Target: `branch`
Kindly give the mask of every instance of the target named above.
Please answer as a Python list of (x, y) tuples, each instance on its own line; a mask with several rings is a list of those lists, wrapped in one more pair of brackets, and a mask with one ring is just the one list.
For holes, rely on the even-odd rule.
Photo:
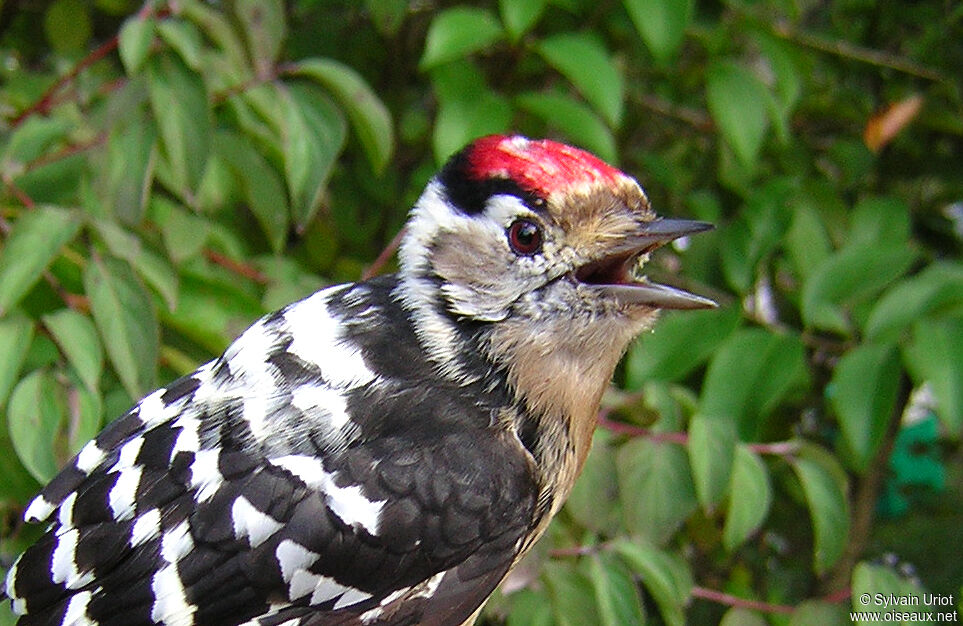
[(102, 145), (107, 141), (108, 136), (108, 132), (101, 132), (91, 140), (85, 142), (67, 145), (55, 152), (44, 154), (29, 162), (25, 165), (22, 173), (26, 173), (60, 160)]
[[(689, 433), (681, 432), (659, 432), (646, 428), (610, 420), (606, 417), (607, 411), (602, 411), (598, 418), (598, 425), (612, 432), (633, 437), (642, 437), (654, 442), (687, 445), (689, 441)], [(761, 443), (747, 443), (746, 447), (750, 450), (759, 454), (778, 456), (793, 456), (799, 449), (801, 445), (798, 441), (783, 441), (785, 442)]]
[(44, 115), (48, 114), (55, 100), (56, 94), (65, 86), (73, 81), (82, 70), (103, 58), (115, 50), (118, 44), (118, 36), (114, 35), (78, 62), (68, 73), (64, 75), (48, 88), (40, 98), (16, 116), (10, 123), (11, 130), (16, 128), (31, 116), (38, 113)]
[(880, 446), (863, 475), (858, 482), (852, 504), (852, 514), (849, 538), (845, 550), (833, 570), (832, 575), (827, 582), (826, 589), (831, 592), (838, 592), (849, 587), (853, 568), (860, 559), (868, 546), (880, 490), (888, 471), (889, 462), (902, 422), (902, 418), (912, 391), (912, 383), (904, 370), (900, 376), (897, 400)]
[(792, 614), (795, 610), (794, 606), (775, 604), (742, 598), (733, 595), (699, 586), (694, 586), (691, 590), (691, 596), (732, 607), (737, 608), (741, 608), (769, 613)]
[(905, 58), (884, 52), (856, 45), (844, 40), (834, 40), (794, 30), (786, 21), (781, 21), (774, 24), (771, 28), (771, 32), (779, 37), (810, 48), (838, 56), (877, 66), (892, 69), (913, 76), (940, 82), (947, 82), (948, 78), (937, 71)]
[(361, 280), (366, 280), (380, 273), (381, 270), (387, 263), (398, 248), (405, 232), (403, 227), (386, 246), (379, 255), (362, 273)]
[[(59, 91), (74, 80), (80, 72), (107, 56), (117, 48), (119, 41), (119, 34), (115, 34), (75, 64), (72, 69), (62, 76), (47, 89), (40, 98), (13, 118), (10, 123), (10, 128), (15, 129), (31, 116), (38, 113), (44, 115), (48, 114), (53, 105), (57, 103), (56, 97)], [(148, 1), (142, 6), (137, 15), (137, 19), (146, 19), (153, 14), (159, 17), (163, 17), (169, 13), (169, 8), (159, 8), (155, 11), (152, 2)]]
[(650, 93), (643, 93), (639, 95), (638, 102), (643, 106), (663, 116), (677, 120), (687, 124), (702, 132), (712, 131), (714, 124), (707, 113), (699, 109), (683, 106)]
[(209, 261), (226, 269), (231, 272), (244, 278), (252, 280), (260, 284), (266, 284), (270, 282), (270, 279), (256, 268), (250, 265), (235, 260), (213, 250), (205, 249), (203, 254)]

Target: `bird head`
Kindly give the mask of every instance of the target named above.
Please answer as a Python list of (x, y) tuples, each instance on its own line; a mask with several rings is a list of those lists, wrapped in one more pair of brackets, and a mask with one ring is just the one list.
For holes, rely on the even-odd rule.
[(452, 157), (428, 186), (413, 211), (401, 249), (402, 274), (442, 300), (450, 314), (463, 319), (494, 322), (517, 316), (536, 317), (566, 313), (565, 317), (603, 316), (621, 319), (631, 327), (650, 318), (656, 309), (689, 309), (715, 306), (710, 300), (676, 288), (650, 282), (640, 273), (650, 252), (671, 240), (711, 228), (704, 222), (658, 219), (637, 181), (585, 151), (550, 140), (531, 140), (517, 136), (491, 136), (479, 139)]

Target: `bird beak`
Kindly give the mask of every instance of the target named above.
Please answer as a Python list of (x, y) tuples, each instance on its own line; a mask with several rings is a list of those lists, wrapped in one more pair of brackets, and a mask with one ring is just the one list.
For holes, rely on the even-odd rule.
[(577, 269), (574, 274), (576, 279), (585, 284), (600, 290), (606, 295), (625, 305), (642, 305), (663, 309), (698, 309), (713, 308), (718, 305), (710, 299), (670, 286), (651, 282), (638, 272), (650, 252), (676, 239), (713, 228), (712, 224), (696, 221), (672, 219), (658, 219), (644, 224), (637, 233), (621, 239), (618, 243), (607, 250), (605, 257), (589, 263)]

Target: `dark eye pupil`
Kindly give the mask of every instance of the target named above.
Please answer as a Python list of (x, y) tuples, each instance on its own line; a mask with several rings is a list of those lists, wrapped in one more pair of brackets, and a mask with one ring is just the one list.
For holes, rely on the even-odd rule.
[(541, 243), (541, 231), (538, 225), (526, 220), (519, 220), (512, 223), (509, 229), (509, 242), (512, 249), (519, 254), (529, 255), (533, 254), (539, 250)]

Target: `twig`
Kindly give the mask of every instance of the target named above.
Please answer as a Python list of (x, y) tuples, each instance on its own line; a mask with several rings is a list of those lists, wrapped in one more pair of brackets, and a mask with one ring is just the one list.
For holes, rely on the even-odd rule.
[(576, 557), (596, 554), (608, 548), (608, 544), (599, 544), (595, 545), (589, 545), (575, 546), (563, 548), (555, 548), (549, 551), (548, 555), (552, 558)]
[[(599, 412), (598, 425), (607, 430), (632, 437), (641, 437), (656, 442), (688, 445), (689, 439), (688, 433), (682, 432), (659, 432), (646, 428), (610, 420), (606, 416), (607, 412)], [(799, 450), (801, 444), (796, 441), (783, 441), (785, 442), (762, 443), (747, 443), (746, 447), (755, 453), (777, 456), (791, 456)]]
[[(693, 586), (690, 592), (691, 597), (697, 598), (732, 607), (753, 610), (768, 613), (791, 614), (796, 610), (794, 606), (747, 599), (723, 592), (699, 586)], [(604, 551), (610, 549), (612, 544), (606, 543), (576, 546), (552, 549), (548, 554), (552, 558), (564, 558), (594, 555)], [(850, 596), (851, 591), (847, 588), (838, 592), (825, 596), (821, 600), (828, 603), (836, 604), (846, 601)]]
[(2, 176), (2, 180), (3, 184), (19, 202), (29, 209), (33, 209), (36, 205), (35, 201), (14, 182), (13, 177), (5, 173)]
[[(39, 113), (46, 116), (57, 101), (56, 96), (61, 89), (70, 83), (85, 69), (110, 54), (118, 47), (119, 39), (119, 34), (115, 34), (79, 61), (65, 74), (56, 81), (45, 91), (41, 97), (13, 118), (10, 123), (10, 129), (16, 128), (32, 115)], [(152, 2), (148, 1), (142, 6), (137, 15), (138, 19), (146, 19), (152, 15), (162, 17), (170, 13), (168, 8), (159, 8), (155, 11)]]
[(914, 76), (940, 82), (947, 82), (948, 78), (936, 71), (908, 59), (876, 50), (859, 46), (843, 40), (833, 40), (794, 30), (786, 21), (780, 21), (771, 26), (771, 32), (777, 36), (801, 45), (838, 56), (874, 65), (891, 69)]
[(903, 372), (900, 377), (896, 402), (882, 441), (865, 472), (858, 482), (852, 502), (852, 516), (848, 542), (826, 585), (828, 592), (837, 592), (849, 587), (853, 568), (862, 556), (869, 542), (880, 490), (887, 473), (889, 462), (902, 422), (902, 417), (908, 403), (912, 389), (912, 384), (907, 374)]
[(79, 73), (84, 69), (103, 58), (115, 50), (118, 44), (118, 36), (114, 35), (78, 62), (68, 73), (64, 75), (48, 88), (40, 98), (16, 116), (10, 123), (10, 128), (16, 128), (32, 115), (38, 113), (46, 115), (49, 111), (59, 90), (74, 80)]
[(649, 109), (664, 116), (681, 121), (692, 126), (701, 131), (710, 131), (713, 127), (713, 122), (707, 113), (698, 109), (682, 106), (649, 93), (641, 93), (639, 97), (639, 103)]
[(260, 284), (266, 284), (271, 281), (268, 277), (253, 266), (239, 262), (213, 250), (208, 249), (204, 249), (203, 254), (209, 261), (226, 269), (240, 276), (254, 281)]
[(216, 105), (222, 103), (232, 96), (238, 95), (256, 87), (275, 80), (291, 69), (289, 65), (283, 64), (274, 67), (273, 71), (254, 76), (249, 79), (228, 87), (211, 95), (211, 104)]
[(795, 611), (795, 607), (787, 605), (776, 604), (742, 598), (733, 595), (699, 586), (694, 586), (691, 590), (692, 597), (698, 598), (736, 608), (741, 608), (769, 613), (791, 614)]
[(610, 420), (606, 417), (599, 416), (598, 425), (605, 429), (618, 434), (622, 434), (634, 437), (642, 437), (652, 441), (687, 445), (689, 437), (687, 433), (681, 432), (657, 432), (650, 429), (620, 422)]
[(44, 154), (29, 162), (25, 165), (22, 173), (26, 173), (60, 160), (102, 145), (107, 141), (108, 136), (108, 132), (102, 132), (93, 139), (86, 142), (67, 145), (55, 152)]
[(387, 263), (398, 248), (405, 232), (403, 227), (387, 245), (373, 262), (362, 273), (362, 280), (366, 280), (378, 274)]

